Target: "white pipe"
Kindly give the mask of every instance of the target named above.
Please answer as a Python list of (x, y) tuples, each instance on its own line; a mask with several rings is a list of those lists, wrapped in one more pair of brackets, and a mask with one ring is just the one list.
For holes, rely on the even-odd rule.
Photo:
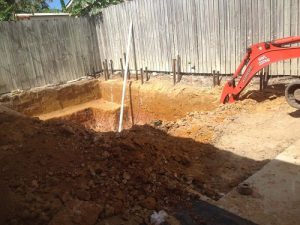
[(126, 92), (127, 77), (128, 73), (129, 55), (130, 51), (130, 47), (132, 35), (133, 24), (131, 20), (128, 36), (128, 40), (127, 45), (126, 55), (125, 70), (123, 83), (122, 96), (121, 105), (120, 114), (119, 125), (118, 132), (121, 132), (122, 130), (123, 123), (124, 105), (125, 98)]

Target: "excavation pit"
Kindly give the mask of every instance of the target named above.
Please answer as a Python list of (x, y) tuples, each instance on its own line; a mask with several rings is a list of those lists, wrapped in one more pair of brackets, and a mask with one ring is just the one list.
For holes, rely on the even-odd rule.
[[(0, 136), (4, 137), (1, 141), (0, 150), (0, 167), (5, 173), (0, 174), (0, 185), (9, 185), (16, 200), (13, 204), (11, 199), (5, 200), (13, 205), (27, 204), (25, 196), (29, 193), (48, 202), (57, 200), (57, 196), (64, 201), (69, 198), (76, 201), (71, 204), (87, 202), (96, 208), (100, 205), (104, 210), (99, 215), (100, 219), (110, 218), (109, 209), (114, 208), (113, 215), (121, 215), (139, 206), (140, 213), (148, 217), (151, 210), (170, 208), (179, 203), (189, 202), (195, 198), (200, 198), (212, 202), (221, 198), (267, 163), (273, 155), (266, 157), (265, 151), (262, 158), (246, 157), (255, 153), (255, 148), (243, 156), (244, 148), (240, 150), (227, 145), (229, 138), (240, 140), (245, 137), (230, 137), (232, 133), (240, 134), (253, 123), (252, 130), (261, 123), (262, 115), (251, 117), (251, 111), (258, 107), (254, 101), (248, 101), (247, 106), (242, 102), (235, 105), (217, 106), (220, 89), (202, 88), (178, 83), (174, 88), (171, 80), (153, 79), (143, 85), (138, 81), (128, 82), (124, 119), (124, 131), (121, 135), (116, 132), (119, 120), (122, 80), (86, 80), (54, 87), (41, 88), (21, 93), (14, 93), (0, 97), (3, 104), (30, 117), (0, 112)], [(68, 212), (68, 204), (51, 209), (48, 216), (52, 220), (59, 220), (58, 216)], [(238, 127), (242, 130), (236, 132), (232, 115), (236, 115), (242, 110), (247, 110), (247, 115), (240, 116), (246, 125)], [(222, 130), (224, 126), (229, 136), (224, 140)], [(216, 138), (224, 142), (223, 147), (216, 144)], [(267, 153), (267, 146), (263, 146), (267, 137), (260, 143)], [(22, 215), (15, 213), (15, 217), (23, 221)], [(34, 207), (39, 208), (41, 203), (35, 202)], [(295, 122), (291, 120), (287, 120), (287, 124)], [(37, 221), (27, 220), (32, 224)], [(239, 143), (232, 140), (230, 144)], [(39, 120), (33, 118), (38, 116)]]
[[(27, 115), (33, 117), (38, 117), (42, 120), (60, 119), (81, 124), (98, 132), (109, 131), (116, 131), (119, 123), (120, 108), (122, 88), (122, 80), (101, 81), (95, 80), (78, 81), (73, 84), (69, 84), (56, 87), (40, 88), (14, 96), (9, 96), (2, 97), (2, 102), (9, 107)], [(189, 86), (179, 85), (174, 87), (169, 81), (157, 79), (156, 81), (142, 85), (138, 81), (128, 82), (127, 87), (127, 94), (125, 100), (123, 125), (125, 130), (135, 125), (139, 125), (148, 124), (155, 120), (161, 120), (172, 121), (184, 117), (187, 113), (195, 111), (209, 111), (215, 109), (218, 105), (216, 96), (212, 96), (207, 89), (192, 88)]]
[[(236, 168), (236, 161), (241, 161), (253, 171), (260, 167), (263, 163), (249, 160), (215, 148), (212, 144), (216, 135), (214, 128), (228, 115), (218, 117), (218, 99), (220, 90), (196, 86), (183, 82), (174, 86), (171, 79), (159, 77), (154, 78), (142, 85), (139, 81), (128, 81), (124, 108), (123, 129), (134, 132), (129, 129), (137, 125), (142, 127), (138, 128), (139, 132), (150, 136), (148, 141), (152, 145), (156, 142), (166, 143), (156, 146), (158, 153), (178, 144), (179, 148), (175, 148), (176, 154), (195, 159), (190, 167), (186, 169), (185, 181), (195, 183), (199, 188), (199, 192), (211, 198), (217, 199), (230, 190), (249, 175), (249, 171), (239, 172), (233, 169), (217, 174), (213, 172), (228, 167)], [(116, 132), (119, 126), (120, 106), (123, 81), (119, 79), (104, 81), (105, 80), (90, 79), (54, 87), (41, 88), (14, 95), (2, 97), (1, 101), (9, 107), (27, 115), (50, 123), (58, 121), (79, 125), (99, 134), (103, 132)], [(159, 134), (164, 132), (167, 136), (159, 136), (151, 127), (157, 129)]]
[[(118, 104), (101, 100), (94, 100), (82, 104), (68, 107), (64, 109), (37, 116), (42, 120), (61, 119), (59, 120), (69, 121), (83, 125), (86, 128), (91, 129), (98, 132), (116, 131), (119, 121), (120, 109), (120, 105)], [(127, 107), (125, 107), (124, 122), (125, 127), (128, 127), (128, 122)]]

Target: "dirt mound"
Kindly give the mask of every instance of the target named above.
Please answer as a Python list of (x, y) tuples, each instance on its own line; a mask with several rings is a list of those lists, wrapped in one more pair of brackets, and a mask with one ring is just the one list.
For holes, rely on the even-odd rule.
[(2, 204), (4, 208), (0, 210), (0, 224), (102, 224), (108, 218), (113, 220), (112, 224), (140, 224), (144, 222), (148, 223), (149, 214), (154, 210), (164, 209), (170, 212), (173, 206), (179, 203), (184, 203), (201, 194), (214, 198), (218, 198), (262, 166), (263, 162), (255, 162), (245, 158), (237, 157), (228, 152), (219, 150), (209, 144), (204, 144), (188, 138), (181, 138), (172, 136), (161, 130), (148, 125), (142, 126), (136, 126), (119, 134), (114, 132), (100, 133), (87, 129), (79, 125), (56, 120), (45, 122), (8, 111), (1, 110), (0, 115), (0, 183)]
[[(75, 124), (69, 124), (59, 121), (44, 122), (10, 113), (2, 112), (0, 116), (0, 167), (1, 171), (0, 178), (1, 192), (3, 196), (2, 205), (6, 207), (1, 211), (0, 224), (95, 224), (99, 220), (118, 214), (122, 214), (124, 220), (133, 219), (128, 215), (134, 212), (143, 218), (147, 216), (148, 210), (160, 209), (190, 198), (184, 191), (187, 180), (183, 170), (188, 167), (190, 163), (189, 157), (183, 148), (183, 144), (179, 144), (162, 132), (148, 126), (136, 127), (119, 135), (114, 133), (96, 133)], [(135, 224), (132, 220), (127, 224)], [(85, 222), (87, 217), (91, 222)]]
[(239, 101), (234, 104), (219, 105), (215, 110), (207, 112), (205, 111), (201, 112), (197, 111), (188, 113), (184, 117), (177, 120), (171, 121), (161, 121), (161, 123), (156, 125), (157, 128), (162, 130), (173, 136), (185, 138), (191, 138), (196, 141), (203, 143), (213, 143), (220, 134), (218, 132), (218, 126), (223, 123), (230, 123), (236, 116), (238, 114), (244, 111), (252, 112), (257, 111), (258, 108), (262, 108), (256, 101), (251, 99), (248, 99), (243, 101)]

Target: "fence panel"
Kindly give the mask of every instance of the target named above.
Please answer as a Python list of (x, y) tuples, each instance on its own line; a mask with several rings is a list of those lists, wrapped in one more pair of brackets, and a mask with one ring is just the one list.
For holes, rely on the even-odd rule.
[(4, 93), (16, 89), (28, 89), (34, 87), (65, 82), (101, 70), (100, 63), (101, 62), (95, 27), (95, 21), (91, 18), (68, 18), (64, 19), (38, 20), (14, 22), (0, 22), (0, 93)]
[[(106, 51), (102, 58), (118, 62), (125, 52), (126, 38), (126, 32), (131, 18), (133, 19), (137, 60), (138, 68), (147, 66), (151, 71), (171, 71), (171, 60), (179, 55), (182, 60), (182, 68), (183, 72), (209, 73), (213, 70), (217, 70), (224, 74), (233, 73), (249, 45), (258, 42), (294, 35), (299, 35), (299, 21), (300, 14), (299, 1), (293, 0), (206, 0), (134, 0), (104, 9), (103, 16), (103, 22), (97, 24), (97, 29), (100, 48), (106, 49), (109, 45), (114, 47), (110, 51)], [(272, 74), (287, 75), (295, 75), (300, 74), (299, 59), (277, 63), (271, 67)], [(130, 69), (134, 69), (134, 62), (131, 56)], [(105, 42), (102, 37), (101, 31), (105, 33)], [(116, 67), (120, 69), (119, 62)], [(194, 66), (195, 70), (191, 70)], [(115, 29), (117, 27), (122, 29)]]
[[(113, 61), (114, 69), (121, 69), (120, 59), (124, 60), (124, 54), (126, 50), (128, 28), (131, 20), (133, 20), (134, 30), (134, 39), (136, 58), (131, 54), (129, 66), (133, 70), (147, 67), (153, 71), (172, 71), (172, 60), (180, 56), (181, 60), (181, 68), (183, 72), (194, 72), (204, 74), (210, 74), (214, 69), (223, 74), (233, 73), (249, 45), (255, 43), (293, 35), (300, 35), (300, 4), (298, 0), (156, 0), (135, 0), (116, 5), (104, 9), (102, 15), (94, 18), (71, 18), (14, 22), (0, 22), (0, 94), (16, 89), (26, 89), (43, 85), (60, 83), (102, 70), (102, 64), (105, 59)], [(295, 59), (277, 63), (271, 66), (271, 75), (300, 75), (300, 59)]]

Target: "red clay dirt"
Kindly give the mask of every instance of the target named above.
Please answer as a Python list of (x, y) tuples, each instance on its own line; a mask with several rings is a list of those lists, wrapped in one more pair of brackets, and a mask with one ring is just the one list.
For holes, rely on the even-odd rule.
[[(167, 105), (163, 97), (158, 98), (154, 93), (149, 102), (160, 99), (161, 105), (150, 105), (142, 111), (148, 113), (147, 120), (154, 119), (166, 108), (162, 116), (164, 121), (155, 121), (149, 125), (136, 126), (119, 134), (114, 132), (99, 132), (89, 129), (71, 118), (53, 119), (46, 121), (28, 117), (2, 107), (0, 111), (0, 182), (2, 206), (0, 210), (0, 224), (48, 224), (52, 225), (79, 224), (85, 225), (120, 224), (149, 224), (149, 215), (155, 210), (165, 209), (171, 215), (175, 206), (187, 203), (193, 198), (205, 195), (212, 199), (218, 199), (263, 166), (267, 161), (250, 159), (213, 146), (216, 136), (215, 127), (231, 118), (232, 114), (237, 115), (244, 111), (249, 113), (267, 110), (275, 101), (260, 104), (252, 100), (246, 100), (233, 105), (221, 106), (212, 111), (206, 112), (216, 107), (216, 100), (220, 90), (204, 91), (203, 96), (211, 95), (211, 102), (204, 101), (205, 97), (197, 101), (202, 91), (186, 89), (185, 85), (174, 87), (161, 85), (158, 89), (158, 93), (173, 91), (173, 103), (179, 105), (179, 109), (172, 114), (173, 105)], [(136, 98), (145, 105), (143, 96), (155, 86), (149, 84), (147, 91), (141, 94), (141, 89)], [(204, 113), (198, 109), (192, 110), (192, 104), (199, 107), (204, 107)], [(59, 115), (70, 116), (66, 107), (66, 111), (60, 111)], [(185, 104), (190, 112), (188, 116), (183, 108)], [(49, 118), (57, 117), (56, 112), (52, 112)], [(283, 102), (280, 97), (276, 103), (281, 106)], [(98, 125), (108, 122), (101, 118)], [(187, 96), (193, 99), (193, 94), (195, 98), (188, 104)], [(82, 102), (74, 108), (82, 106), (86, 102)], [(101, 95), (104, 102), (109, 98)], [(78, 100), (68, 99), (69, 103)], [(176, 98), (181, 100), (176, 103)]]
[[(100, 131), (104, 132), (109, 131), (113, 131), (117, 130), (118, 122), (119, 124), (120, 105), (100, 99), (98, 99), (81, 104), (68, 107), (63, 109), (48, 113), (36, 116), (43, 120), (49, 120), (53, 119), (58, 118), (62, 120), (69, 121), (80, 124), (87, 128), (92, 129), (96, 131)], [(124, 107), (124, 127), (127, 128), (131, 127), (130, 119), (128, 113), (128, 107)]]
[[(3, 197), (2, 204), (6, 206), (1, 212), (0, 220), (2, 224), (101, 224), (106, 219), (117, 215), (119, 223), (114, 224), (139, 224), (143, 222), (149, 223), (148, 216), (153, 209), (165, 209), (171, 212), (171, 207), (179, 203), (183, 203), (195, 197), (195, 193), (201, 193), (212, 198), (218, 198), (221, 193), (228, 191), (251, 173), (261, 167), (262, 162), (254, 162), (246, 158), (236, 157), (230, 153), (216, 149), (212, 145), (199, 143), (194, 140), (169, 136), (164, 132), (149, 126), (136, 126), (120, 134), (112, 133), (98, 133), (76, 124), (55, 120), (45, 122), (2, 110), (0, 114), (0, 186)], [(235, 180), (225, 184), (223, 176), (239, 169), (237, 165), (249, 166), (248, 170), (243, 173), (239, 173)], [(194, 164), (198, 165), (196, 178), (189, 169)], [(87, 223), (85, 218), (92, 220)]]
[[(48, 119), (60, 117), (82, 120), (84, 115), (83, 109), (88, 109), (91, 122), (85, 121), (84, 123), (89, 127), (99, 131), (116, 130), (118, 122), (115, 118), (119, 112), (118, 106), (120, 107), (122, 88), (122, 81), (119, 79), (105, 81), (101, 80), (86, 80), (55, 87), (38, 88), (30, 91), (1, 96), (0, 101), (3, 105), (29, 116), (35, 116), (44, 119)], [(151, 82), (147, 82), (143, 85), (138, 81), (131, 81), (127, 83), (127, 94), (125, 100), (126, 114), (124, 119), (126, 129), (135, 124), (145, 124), (157, 119), (166, 120), (174, 120), (184, 117), (188, 112), (195, 111), (209, 111), (217, 107), (218, 103), (218, 96), (214, 95), (208, 88), (205, 89), (182, 84), (173, 85), (169, 80), (158, 78), (152, 78)], [(109, 117), (110, 123), (106, 128), (103, 123), (100, 127), (90, 126), (93, 121), (102, 120), (105, 116)], [(91, 118), (92, 114), (98, 118)], [(103, 116), (99, 116), (102, 112)], [(96, 100), (103, 100), (98, 102)]]
[[(179, 83), (175, 87), (169, 79), (164, 79), (161, 77), (153, 78), (142, 86), (139, 81), (133, 81), (128, 83), (127, 88), (127, 97), (125, 103), (128, 107), (130, 117), (133, 118), (135, 124), (142, 124), (150, 122), (157, 119), (171, 121), (184, 117), (188, 112), (199, 111), (210, 111), (216, 108), (219, 104), (218, 99), (220, 97), (209, 88), (194, 87)], [(101, 98), (105, 100), (120, 104), (122, 91), (122, 80), (111, 80), (100, 83), (101, 89)]]

